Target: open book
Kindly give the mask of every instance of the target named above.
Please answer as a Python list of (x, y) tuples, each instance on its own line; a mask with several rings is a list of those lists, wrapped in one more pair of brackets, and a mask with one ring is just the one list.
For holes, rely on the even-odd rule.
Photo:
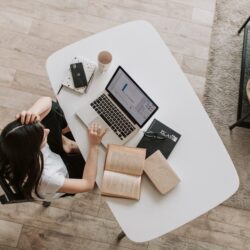
[(125, 146), (116, 145), (108, 145), (104, 174), (101, 187), (101, 194), (111, 196), (127, 198), (135, 199), (139, 200), (140, 198), (141, 180), (141, 176), (143, 172), (146, 154), (146, 150), (141, 148), (133, 148)]

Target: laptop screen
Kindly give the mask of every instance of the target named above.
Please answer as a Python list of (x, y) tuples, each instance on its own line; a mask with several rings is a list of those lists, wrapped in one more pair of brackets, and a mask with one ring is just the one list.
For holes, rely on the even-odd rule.
[(119, 66), (110, 81), (106, 88), (106, 89), (111, 95), (111, 96), (115, 101), (129, 117), (133, 120), (141, 127), (142, 127), (156, 111), (158, 107), (149, 97), (135, 82), (125, 71), (121, 66)]

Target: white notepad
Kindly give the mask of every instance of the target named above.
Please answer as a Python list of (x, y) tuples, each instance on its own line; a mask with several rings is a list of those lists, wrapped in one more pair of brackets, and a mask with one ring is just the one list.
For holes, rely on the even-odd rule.
[[(83, 66), (86, 77), (88, 84), (93, 76), (96, 68), (96, 64), (90, 60), (80, 56), (75, 56), (77, 57), (74, 57), (71, 63), (79, 63), (79, 62), (83, 63)], [(69, 67), (68, 71), (67, 72), (63, 81), (62, 80), (62, 85), (72, 90), (82, 94), (84, 93), (86, 87), (79, 88), (75, 88), (74, 85), (71, 72)]]

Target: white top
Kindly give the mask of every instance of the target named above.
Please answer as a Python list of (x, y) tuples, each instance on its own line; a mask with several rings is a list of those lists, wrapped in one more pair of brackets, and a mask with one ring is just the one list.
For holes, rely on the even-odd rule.
[(58, 198), (64, 194), (65, 193), (57, 193), (58, 189), (60, 189), (64, 183), (65, 179), (69, 177), (68, 172), (66, 167), (63, 161), (59, 155), (51, 151), (48, 144), (46, 142), (46, 145), (40, 150), (43, 154), (44, 160), (44, 167), (39, 184), (38, 189), (39, 194), (46, 200), (50, 200)]
[[(148, 95), (158, 104), (159, 109), (154, 116), (133, 139), (128, 142), (127, 146), (136, 146), (143, 134), (154, 118), (159, 120), (182, 135), (179, 141), (168, 159), (170, 165), (181, 179), (179, 185), (166, 195), (161, 195), (144, 175), (142, 179), (141, 196), (140, 201), (135, 201), (116, 198), (105, 198), (113, 214), (129, 239), (138, 242), (147, 241), (160, 236), (194, 219), (228, 199), (239, 188), (239, 179), (232, 161), (208, 116), (180, 67), (164, 42), (151, 24), (144, 21), (133, 21), (91, 36), (68, 46), (56, 52), (48, 58), (46, 67), (54, 92), (57, 92), (72, 59), (76, 55), (83, 55), (92, 61), (96, 61), (98, 53), (103, 50), (109, 50), (113, 56), (112, 64), (108, 71), (101, 74), (97, 71), (85, 95), (78, 95), (67, 89), (63, 88), (57, 98), (64, 112), (66, 119), (76, 141), (84, 157), (86, 157), (88, 148), (88, 135), (86, 127), (76, 116), (75, 112), (86, 102), (90, 103), (97, 94), (104, 89), (118, 65), (122, 66)], [(105, 159), (105, 148), (99, 150), (97, 185), (101, 184)]]

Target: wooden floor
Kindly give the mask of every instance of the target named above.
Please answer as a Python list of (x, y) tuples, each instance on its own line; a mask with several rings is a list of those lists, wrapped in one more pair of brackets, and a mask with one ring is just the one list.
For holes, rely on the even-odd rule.
[[(201, 100), (203, 93), (210, 40), (215, 4), (215, 0), (21, 0), (0, 0), (0, 7), (0, 123), (0, 129), (11, 120), (18, 111), (25, 109), (41, 95), (53, 96), (45, 69), (46, 58), (53, 52), (66, 45), (103, 30), (128, 21), (140, 19), (148, 20), (153, 24), (173, 53)], [(100, 196), (98, 188), (92, 192), (58, 200), (48, 208), (44, 208), (38, 203), (28, 203), (0, 206), (0, 250), (21, 249), (84, 249), (91, 250), (102, 249), (121, 250), (136, 249), (165, 250), (170, 249), (183, 250), (210, 249), (214, 250), (229, 249), (250, 249), (250, 211), (239, 210), (221, 205), (201, 217), (170, 233), (153, 241), (142, 244), (136, 244), (125, 238), (118, 246), (115, 240), (120, 230), (109, 209)]]

